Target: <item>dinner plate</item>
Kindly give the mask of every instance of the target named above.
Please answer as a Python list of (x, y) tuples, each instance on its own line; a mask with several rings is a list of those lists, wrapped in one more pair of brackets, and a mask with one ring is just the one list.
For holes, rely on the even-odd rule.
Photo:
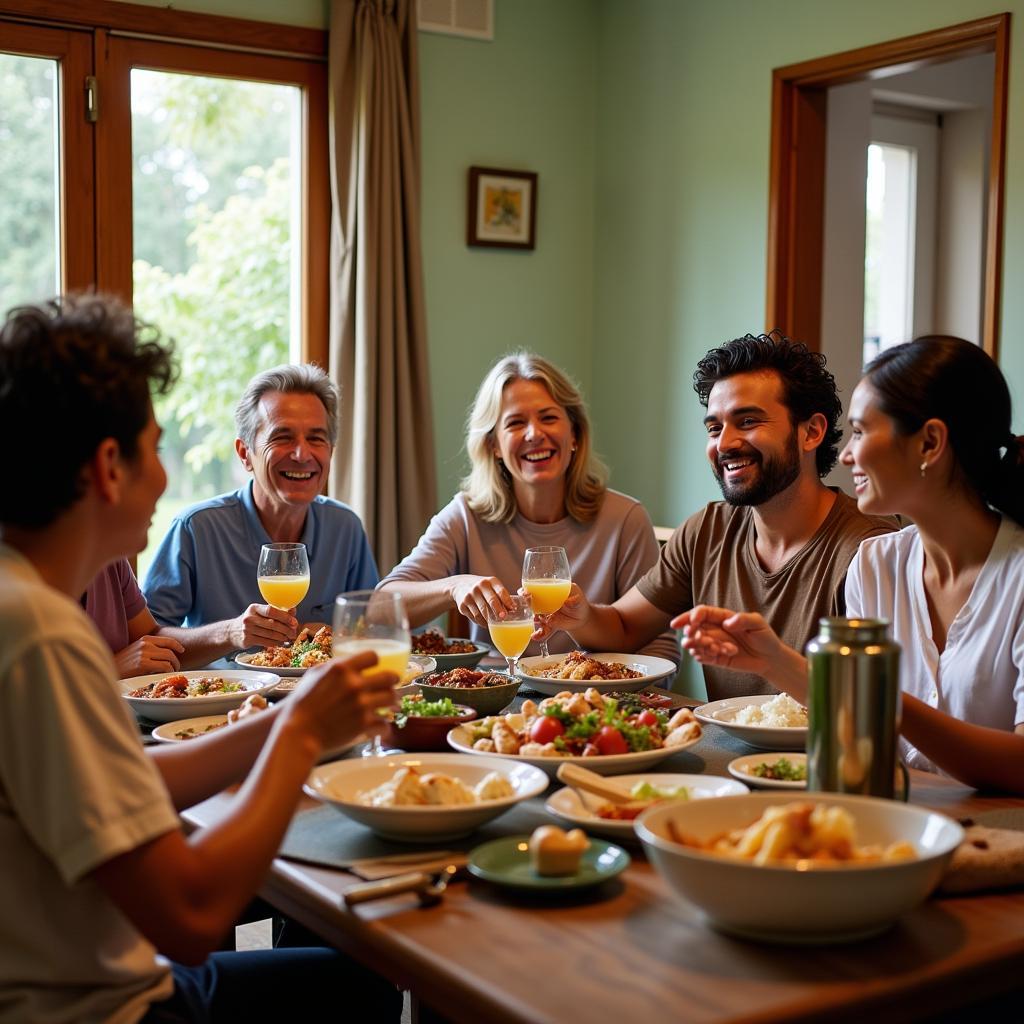
[(766, 703), (776, 695), (750, 695), (719, 700), (694, 708), (694, 714), (701, 723), (716, 725), (726, 732), (753, 747), (766, 750), (783, 751), (806, 747), (807, 727), (772, 727), (735, 723), (734, 718), (745, 707)]
[(301, 677), (308, 669), (303, 667), (285, 667), (253, 666), (251, 660), (256, 652), (247, 652), (234, 655), (234, 661), (245, 668), (246, 670), (271, 672), (283, 678), (294, 677)]
[(751, 754), (736, 758), (728, 764), (727, 769), (733, 777), (754, 788), (791, 789), (806, 789), (807, 781), (782, 780), (760, 777), (752, 773), (751, 769), (762, 763), (772, 764), (783, 758), (787, 759), (794, 765), (806, 765), (806, 754), (802, 752), (784, 752), (786, 753)]
[(221, 715), (211, 715), (162, 723), (154, 728), (151, 734), (153, 738), (163, 743), (174, 743), (189, 740), (216, 730), (228, 724), (227, 714)]
[(518, 664), (518, 676), (529, 688), (546, 695), (552, 695), (562, 692), (581, 692), (593, 687), (600, 692), (635, 691), (676, 675), (677, 665), (668, 659), (638, 654), (616, 653), (594, 653), (587, 655), (597, 661), (606, 663), (615, 662), (624, 664), (629, 668), (642, 673), (639, 678), (614, 680), (577, 680), (545, 678), (532, 674), (539, 669), (550, 668), (562, 662), (566, 655), (537, 656), (521, 659)]
[[(396, 688), (396, 694), (401, 689), (409, 687), (424, 675), (433, 672), (435, 668), (434, 660), (428, 656), (412, 655), (409, 659), (409, 665), (404, 677), (405, 681)], [(309, 669), (289, 669), (291, 678), (282, 679), (272, 692), (274, 696), (283, 696), (293, 691), (298, 685), (302, 675)], [(279, 671), (275, 669), (275, 673)]]
[[(227, 725), (227, 714), (223, 715), (212, 715), (163, 723), (153, 728), (151, 736), (162, 743), (176, 743), (186, 741), (208, 733), (218, 731), (220, 727)], [(319, 758), (318, 763), (323, 763), (337, 759), (356, 747), (367, 742), (368, 736), (360, 735), (352, 741), (326, 752)], [(196, 735), (178, 735), (188, 730), (194, 730)]]
[[(279, 677), (273, 672), (209, 669), (178, 672), (167, 672), (140, 676), (119, 680), (118, 684), (125, 699), (139, 717), (160, 723), (219, 714), (226, 714), (228, 710), (241, 705), (248, 695), (255, 692), (266, 695), (278, 685)], [(215, 693), (202, 696), (178, 698), (162, 698), (132, 697), (128, 695), (131, 691), (155, 682), (177, 676), (184, 676), (189, 680), (204, 677), (215, 677), (238, 681), (243, 686), (242, 690), (229, 693)]]
[(629, 854), (619, 847), (600, 839), (591, 839), (589, 848), (582, 854), (579, 871), (570, 876), (541, 876), (534, 871), (528, 849), (529, 836), (521, 835), (495, 839), (471, 850), (468, 856), (467, 869), (475, 876), (496, 884), (521, 889), (553, 891), (577, 889), (596, 885), (620, 874), (630, 863)]
[[(636, 840), (632, 820), (612, 820), (599, 817), (594, 809), (605, 802), (600, 797), (582, 793), (568, 786), (551, 794), (544, 805), (549, 813), (589, 832), (607, 836), (620, 842)], [(741, 782), (713, 775), (662, 773), (644, 773), (617, 776), (615, 782), (627, 791), (638, 782), (647, 781), (658, 787), (687, 787), (691, 800), (747, 793), (748, 787)]]
[[(471, 724), (456, 726), (448, 735), (448, 744), (462, 753), (506, 758), (538, 767), (554, 777), (560, 765), (565, 763), (579, 764), (601, 775), (615, 775), (648, 769), (699, 741), (700, 735), (677, 746), (614, 755), (551, 757), (540, 757), (475, 750), (472, 745)], [(505, 718), (514, 729), (521, 729), (523, 725), (523, 715), (517, 713), (499, 717)]]

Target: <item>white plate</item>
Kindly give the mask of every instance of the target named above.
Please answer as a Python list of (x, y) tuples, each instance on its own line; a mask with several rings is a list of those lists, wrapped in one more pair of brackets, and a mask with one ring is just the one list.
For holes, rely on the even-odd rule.
[[(409, 661), (409, 668), (407, 672), (407, 682), (396, 688), (396, 692), (411, 685), (422, 676), (435, 670), (435, 664), (433, 659), (427, 656), (411, 655)], [(291, 669), (292, 678), (283, 679), (272, 692), (274, 696), (284, 696), (292, 692), (299, 684), (301, 676), (309, 669)]]
[[(476, 756), (496, 757), (539, 767), (553, 777), (562, 763), (579, 764), (601, 775), (615, 775), (646, 770), (699, 741), (699, 736), (681, 745), (616, 755), (549, 757), (536, 757), (481, 751), (472, 748), (471, 729), (470, 725), (459, 725), (448, 733), (448, 742), (456, 750)], [(523, 724), (523, 715), (516, 713), (503, 716), (513, 728), (520, 729)]]
[(794, 765), (806, 765), (806, 754), (802, 752), (787, 752), (766, 754), (762, 753), (746, 755), (735, 759), (728, 764), (727, 769), (732, 776), (755, 788), (793, 789), (806, 789), (807, 781), (780, 780), (758, 777), (749, 770), (762, 763), (773, 764), (781, 758), (786, 758)]
[[(610, 820), (599, 817), (592, 809), (604, 803), (599, 797), (581, 793), (571, 787), (566, 787), (551, 794), (545, 804), (546, 810), (553, 815), (595, 834), (605, 835), (620, 841), (635, 839), (633, 820)], [(720, 776), (692, 774), (647, 773), (618, 776), (616, 782), (628, 791), (635, 783), (647, 781), (658, 787), (688, 787), (690, 800), (742, 794), (748, 792), (747, 785)]]
[[(211, 725), (222, 726), (227, 724), (227, 715), (214, 715), (163, 723), (153, 729), (151, 734), (154, 739), (164, 743), (176, 743), (197, 737), (182, 737), (175, 734), (187, 729), (198, 729), (203, 736), (202, 730)], [(354, 748), (368, 741), (368, 737), (361, 735), (352, 741), (323, 754), (319, 760), (320, 763), (338, 759)], [(220, 731), (212, 728), (211, 732)]]
[[(240, 705), (250, 693), (267, 694), (279, 684), (279, 678), (274, 672), (211, 669), (159, 673), (119, 680), (119, 685), (124, 697), (138, 716), (156, 722), (172, 722), (178, 720), (226, 713), (231, 709)], [(127, 696), (130, 691), (173, 676), (184, 676), (189, 679), (205, 677), (217, 677), (240, 682), (243, 686), (242, 690), (232, 693), (180, 698), (138, 698)]]
[(271, 672), (283, 678), (288, 677), (300, 677), (309, 669), (296, 667), (285, 667), (253, 666), (250, 662), (255, 653), (252, 652), (248, 653), (239, 653), (234, 656), (234, 661), (245, 669), (251, 671)]
[(545, 678), (530, 674), (539, 669), (550, 668), (562, 662), (566, 655), (538, 656), (526, 658), (519, 661), (517, 675), (529, 688), (548, 695), (554, 695), (560, 692), (582, 692), (592, 687), (601, 692), (623, 691), (628, 692), (635, 691), (676, 675), (677, 666), (668, 659), (638, 654), (612, 653), (593, 653), (588, 656), (599, 662), (616, 662), (625, 664), (628, 668), (643, 673), (639, 678), (616, 680), (574, 680)]
[[(492, 756), (479, 760), (443, 753), (395, 755), (344, 760), (313, 770), (304, 786), (305, 792), (312, 797), (333, 807), (384, 837), (408, 842), (432, 842), (464, 836), (523, 801), (541, 793), (547, 788), (548, 780), (544, 774), (528, 765), (513, 765), (508, 760)], [(439, 772), (456, 777), (472, 787), (494, 770), (505, 776), (516, 792), (510, 797), (475, 804), (428, 806), (373, 807), (358, 802), (358, 795), (388, 781), (398, 769), (405, 765), (413, 765), (426, 771)]]
[[(155, 727), (151, 734), (154, 739), (164, 743), (176, 743), (195, 738), (201, 735), (205, 735), (208, 729), (210, 733), (227, 724), (227, 714), (222, 715), (212, 715), (169, 722), (165, 722)], [(188, 729), (196, 730), (198, 736), (182, 736), (176, 734)]]
[(756, 725), (744, 725), (733, 721), (738, 712), (747, 706), (763, 704), (776, 695), (751, 695), (723, 699), (695, 708), (694, 713), (697, 719), (703, 723), (717, 725), (729, 734), (758, 749), (781, 751), (805, 748), (807, 727), (789, 727), (775, 728)]

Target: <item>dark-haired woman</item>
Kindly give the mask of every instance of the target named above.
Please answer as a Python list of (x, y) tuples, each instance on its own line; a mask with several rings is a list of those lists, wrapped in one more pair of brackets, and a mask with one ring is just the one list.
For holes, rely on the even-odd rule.
[[(1006, 381), (996, 364), (978, 347), (958, 338), (931, 336), (885, 351), (872, 363), (853, 394), (849, 417), (853, 433), (840, 458), (852, 469), (858, 504), (863, 512), (903, 514), (915, 523), (900, 532), (863, 541), (846, 582), (847, 615), (891, 619), (894, 637), (901, 645), (904, 753), (910, 766), (946, 772), (971, 785), (1024, 793), (1024, 448), (1011, 431), (1011, 401)], [(685, 629), (683, 645), (700, 661), (758, 672), (799, 699), (806, 698), (806, 662), (801, 654), (783, 645), (759, 615), (698, 606), (672, 623)]]

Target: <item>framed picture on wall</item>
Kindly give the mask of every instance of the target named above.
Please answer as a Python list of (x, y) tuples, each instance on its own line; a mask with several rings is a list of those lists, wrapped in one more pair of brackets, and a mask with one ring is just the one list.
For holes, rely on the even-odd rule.
[(505, 170), (481, 167), (469, 167), (467, 234), (467, 245), (527, 249), (535, 249), (535, 241), (538, 175), (533, 172)]

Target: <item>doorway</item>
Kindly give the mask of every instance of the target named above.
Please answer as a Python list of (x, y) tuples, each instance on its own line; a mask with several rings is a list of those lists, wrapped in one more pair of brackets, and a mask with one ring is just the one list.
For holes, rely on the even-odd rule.
[[(839, 107), (838, 87), (868, 82), (877, 87), (882, 81), (984, 53), (992, 63), (992, 88), (983, 239), (983, 263), (979, 293), (979, 342), (995, 358), (998, 348), (1009, 28), (1008, 13), (781, 68), (774, 71), (769, 216), (767, 328), (778, 327), (814, 348), (822, 348), (822, 330), (826, 209), (826, 178), (829, 106)], [(912, 333), (913, 315), (909, 315), (908, 334)]]

